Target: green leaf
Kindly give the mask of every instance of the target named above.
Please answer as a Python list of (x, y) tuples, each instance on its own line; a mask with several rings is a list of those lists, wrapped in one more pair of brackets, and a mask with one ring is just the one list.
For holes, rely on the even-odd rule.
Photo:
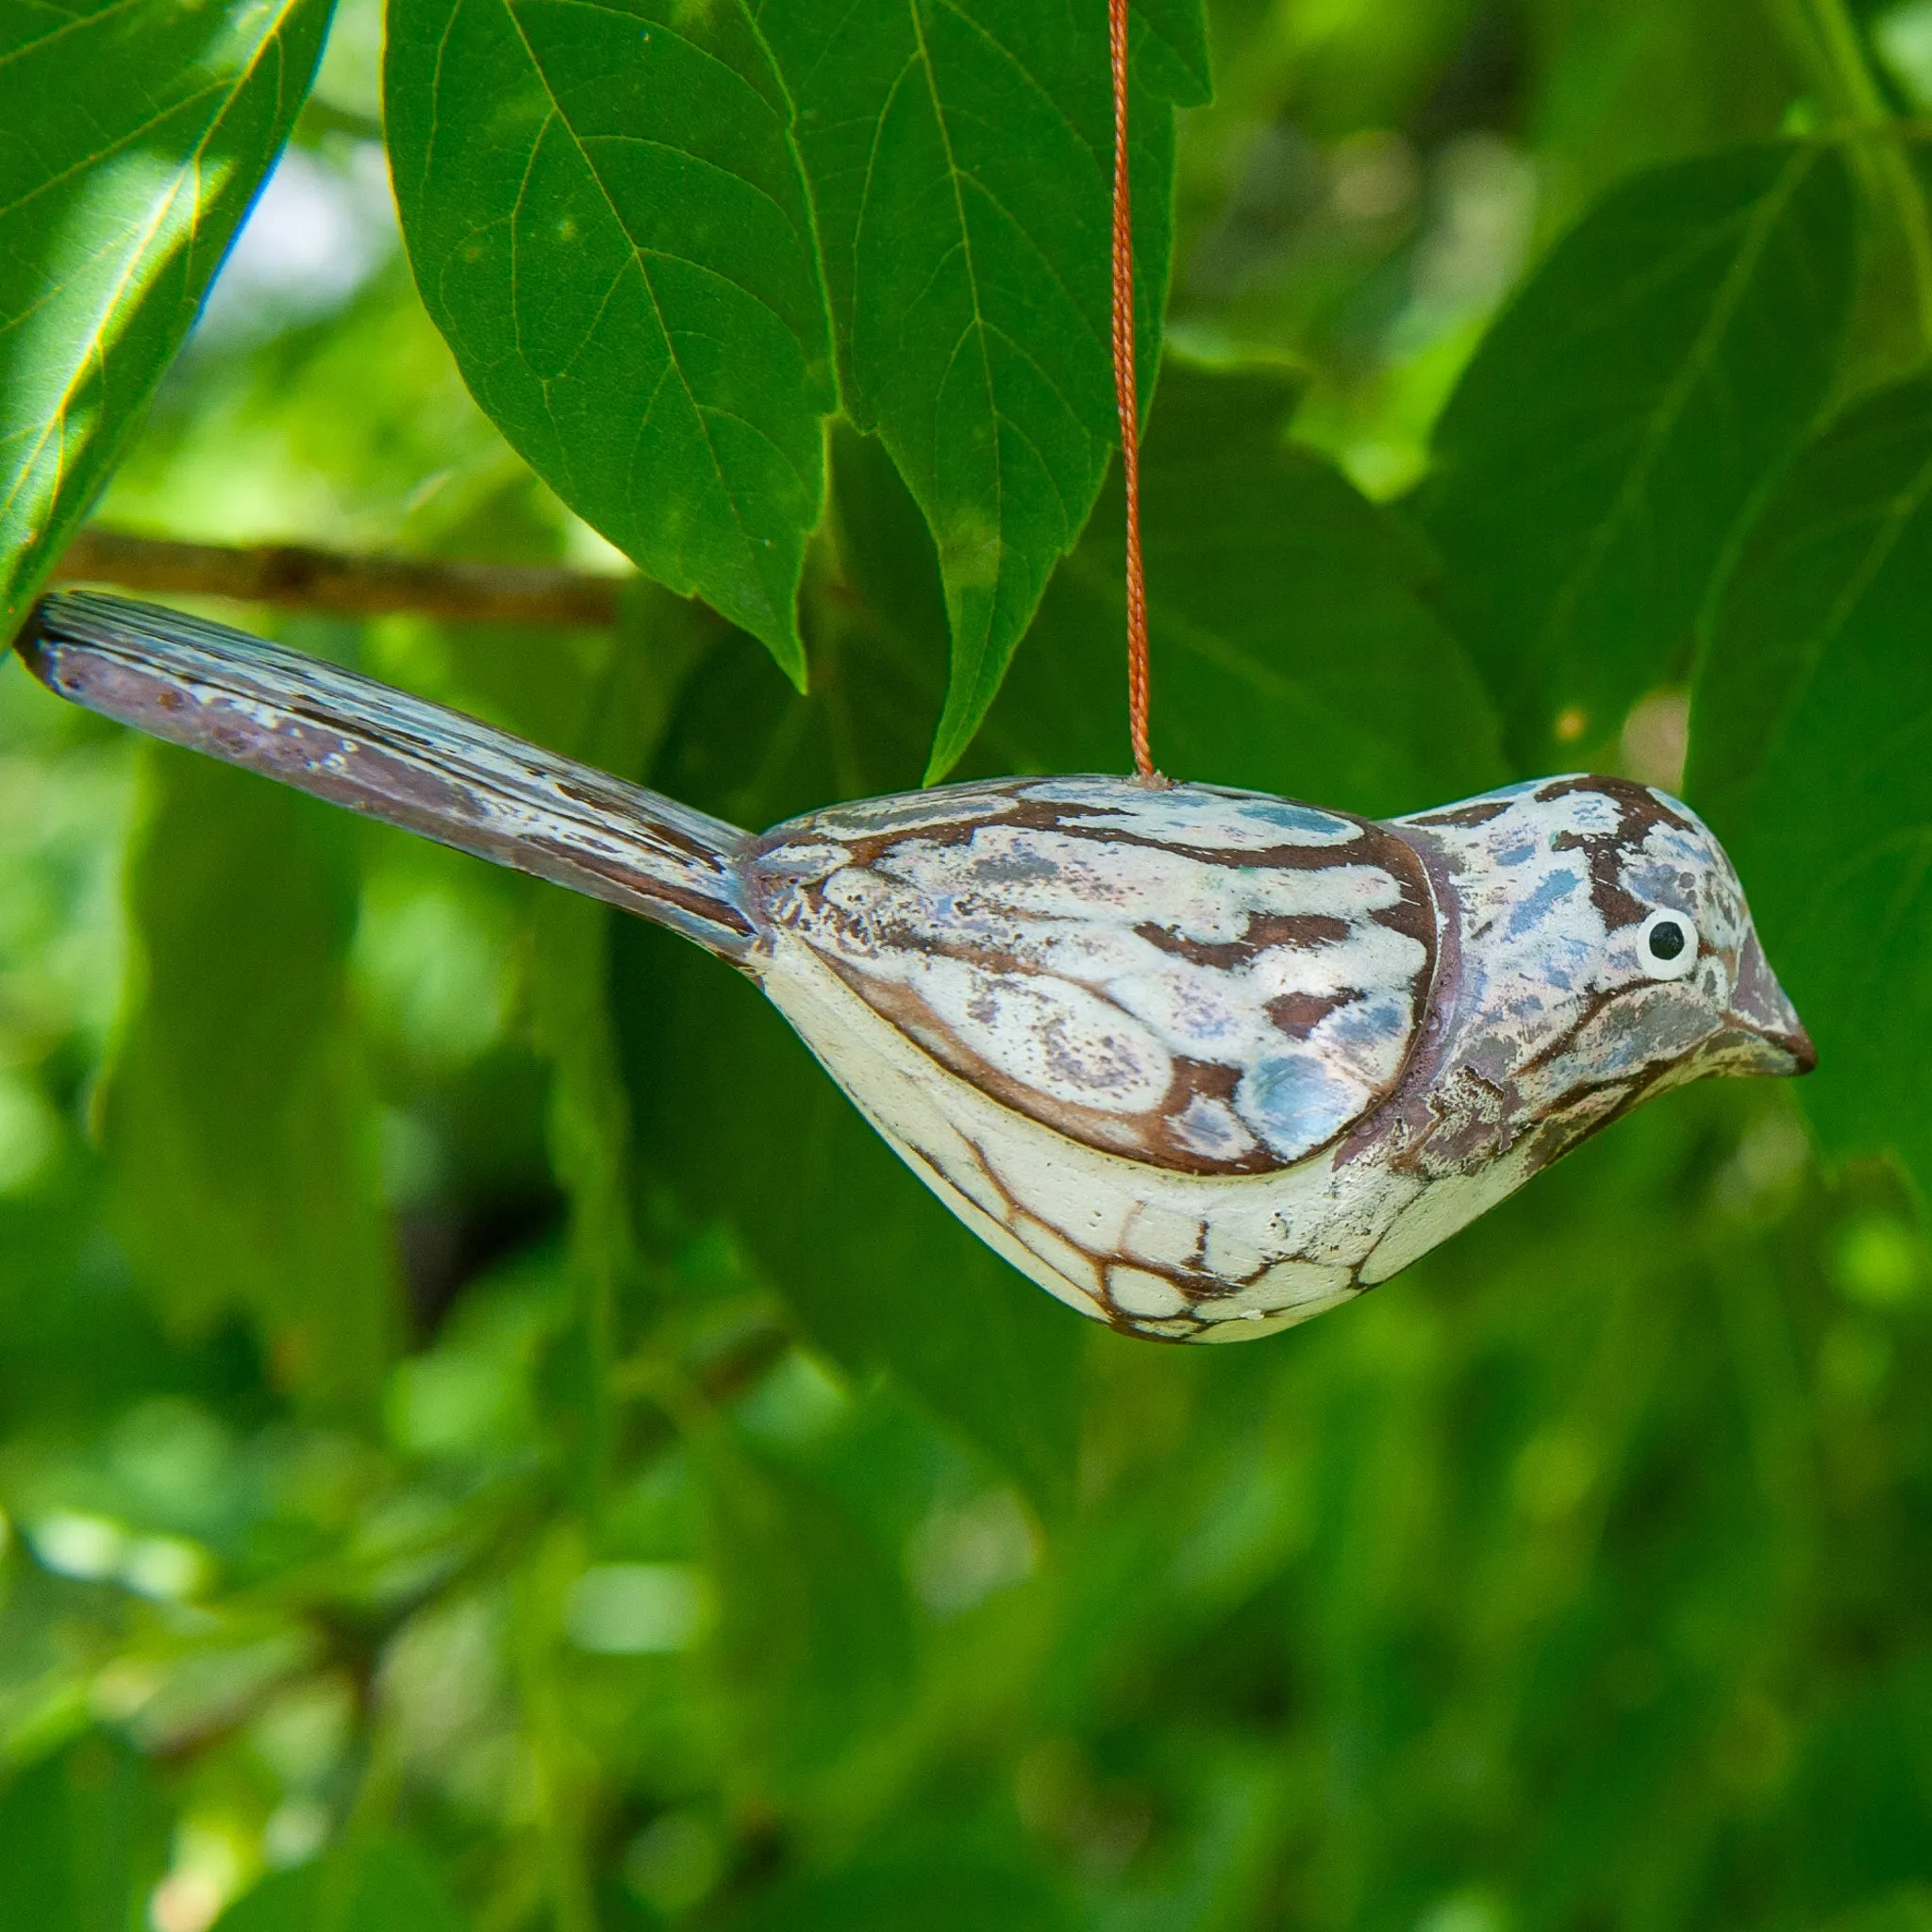
[(268, 1344), (279, 1381), (323, 1405), (362, 1407), (375, 1397), (395, 1327), (393, 1269), (369, 1162), (370, 1101), (345, 997), (344, 956), (355, 915), (352, 820), (298, 794), (194, 754), (154, 743), (144, 746), (145, 815), (129, 865), (139, 991), (105, 1094), (103, 1138), (136, 1265), (176, 1326), (200, 1329), (231, 1309), (251, 1314)]
[(723, 1922), (724, 1932), (1068, 1932), (1081, 1921), (1041, 1872), (1009, 1857), (993, 1857), (968, 1842), (913, 1840), (832, 1873), (792, 1878), (754, 1898), (749, 1905)]
[(1804, 80), (1794, 72), (1786, 35), (1777, 30), (1796, 9), (1769, 16), (1760, 0), (1707, 0), (1690, 8), (1674, 0), (1618, 0), (1614, 6), (1578, 8), (1542, 15), (1537, 30), (1538, 95), (1531, 134), (1540, 161), (1539, 199), (1558, 211), (1564, 224), (1613, 185), (1642, 169), (1757, 140), (1777, 125)]
[(693, 1445), (706, 1500), (710, 1559), (720, 1585), (721, 1619), (713, 1643), (713, 1661), (736, 1706), (741, 1745), (782, 1774), (820, 1766), (890, 1721), (904, 1703), (911, 1670), (910, 1618), (900, 1567), (828, 1489), (804, 1472), (758, 1455), (743, 1441), (722, 1437)]
[(1819, 1045), (1820, 1068), (1799, 1090), (1830, 1149), (1841, 1153), (1891, 1147), (1932, 1196), (1932, 1129), (1924, 1102), (1932, 1069), (1932, 691), (1926, 613), (1932, 609), (1932, 383), (1921, 378), (1868, 396), (1802, 455), (1753, 529), (1715, 611), (1695, 690), (1688, 791), (1729, 849), (1745, 884), (1767, 953)]
[(90, 1734), (16, 1778), (0, 1801), (0, 1932), (122, 1932), (145, 1922), (144, 1906), (164, 1863), (165, 1837), (160, 1807), (145, 1764), (135, 1753), (103, 1736)]
[(1641, 175), (1608, 196), (1560, 243), (1487, 338), (1441, 418), (1421, 508), (1446, 562), (1443, 603), (1504, 708), (1507, 743), (1522, 770), (1543, 770), (1614, 734), (1630, 704), (1684, 664), (1693, 628), (1739, 521), (1807, 432), (1831, 383), (1854, 281), (1854, 209), (1845, 167), (1831, 149), (1777, 143), (1731, 151)]
[[(974, 1239), (886, 1147), (750, 983), (678, 939), (625, 920), (612, 933), (613, 1008), (642, 1159), (699, 1211), (729, 1222), (825, 1351), (855, 1373), (884, 1366), (1003, 1468), (1044, 1511), (1057, 1512), (1071, 1495), (1078, 1409), (1075, 1388), (1081, 1324)], [(650, 782), (742, 824), (764, 825), (826, 800), (907, 789), (918, 780), (922, 730), (938, 699), (939, 664), (892, 651), (858, 623), (814, 648), (827, 674), (811, 699), (789, 695), (741, 637), (724, 640), (690, 680)]]
[(835, 407), (829, 332), (807, 197), (782, 85), (741, 0), (621, 0), (592, 8), (557, 0), (397, 0), (390, 10), (385, 100), (397, 198), (417, 282), (472, 391), (507, 437), (565, 500), (663, 585), (702, 597), (763, 641), (796, 682), (805, 676), (795, 604), (805, 535), (818, 522), (823, 497), (822, 418)]
[(420, 1849), (401, 1839), (345, 1843), (321, 1861), (272, 1875), (234, 1904), (216, 1923), (216, 1932), (462, 1932), (465, 1922), (458, 1912), (436, 1868)]
[[(1299, 393), (1295, 378), (1276, 370), (1213, 372), (1171, 359), (1162, 374), (1144, 443), (1142, 481), (1156, 758), (1174, 776), (1258, 788), (1374, 814), (1420, 808), (1485, 789), (1503, 776), (1493, 711), (1464, 653), (1425, 601), (1429, 561), (1422, 546), (1320, 458), (1285, 441), (1283, 427)], [(974, 770), (1118, 770), (1128, 755), (1120, 490), (1116, 476), (1078, 549), (1060, 569), (971, 760)]]
[[(951, 627), (951, 674), (927, 776), (946, 773), (974, 736), (1058, 561), (1080, 535), (1117, 439), (1109, 345), (1109, 238), (1112, 130), (1106, 8), (1102, 0), (1042, 7), (1038, 0), (760, 0), (757, 16), (792, 92), (838, 330), (846, 411), (859, 427), (882, 437), (936, 536)], [(1141, 370), (1156, 370), (1171, 247), (1174, 107), (1208, 98), (1204, 30), (1198, 0), (1141, 0), (1132, 12), (1134, 206)]]
[(331, 9), (327, 0), (231, 1), (217, 6), (12, 6), (0, 25), (0, 623), (8, 635), (96, 493), (193, 320), (218, 264), (287, 135), (310, 81)]

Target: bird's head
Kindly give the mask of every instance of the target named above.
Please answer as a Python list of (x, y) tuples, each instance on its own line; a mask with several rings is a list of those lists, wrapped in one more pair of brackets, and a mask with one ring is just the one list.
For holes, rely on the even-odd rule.
[(1816, 1058), (1808, 1036), (1764, 958), (1736, 872), (1710, 831), (1679, 801), (1629, 780), (1568, 775), (1522, 785), (1394, 823), (1394, 827), (1422, 856), (1449, 902), (1427, 1047), (1438, 1110), (1452, 1141), (1468, 1135), (1470, 1152), (1551, 1123), (1549, 1158), (1648, 1094), (1709, 1074), (1793, 1074), (1809, 1071)]

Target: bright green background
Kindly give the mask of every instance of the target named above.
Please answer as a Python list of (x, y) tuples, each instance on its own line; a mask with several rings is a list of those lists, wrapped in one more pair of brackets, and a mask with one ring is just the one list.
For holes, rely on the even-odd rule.
[[(0, 1932), (1932, 1932), (1932, 1274), (1920, 1229), (1932, 1057), (1932, 242), (1913, 143), (1932, 108), (1932, 3), (1846, 13), (1836, 0), (1136, 1), (1135, 146), (1156, 750), (1168, 770), (1383, 813), (1439, 803), (1524, 773), (1591, 764), (1683, 787), (1725, 840), (1824, 1063), (1803, 1089), (1713, 1085), (1646, 1108), (1393, 1284), (1301, 1331), (1240, 1350), (1160, 1349), (1080, 1324), (967, 1238), (876, 1142), (744, 981), (661, 932), (109, 728), (0, 675)], [(1124, 761), (1119, 499), (1106, 344), (1107, 91), (1100, 0), (394, 1), (386, 58), (376, 7), (0, 4), (0, 585), (17, 612), (86, 510), (154, 534), (642, 571), (611, 635), (220, 611), (750, 824), (954, 773), (1120, 768)], [(198, 299), (288, 129), (292, 145), (191, 337)]]

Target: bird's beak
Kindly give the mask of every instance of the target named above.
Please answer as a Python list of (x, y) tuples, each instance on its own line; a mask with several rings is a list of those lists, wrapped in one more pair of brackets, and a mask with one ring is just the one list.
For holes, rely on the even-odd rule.
[(1737, 987), (1726, 1016), (1727, 1025), (1717, 1044), (1725, 1070), (1740, 1074), (1785, 1076), (1807, 1074), (1816, 1066), (1817, 1052), (1797, 1012), (1772, 973), (1755, 931), (1748, 935), (1740, 954)]

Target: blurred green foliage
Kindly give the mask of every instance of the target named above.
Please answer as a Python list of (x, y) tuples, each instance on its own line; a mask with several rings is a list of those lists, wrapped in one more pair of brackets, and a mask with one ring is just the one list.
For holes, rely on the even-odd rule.
[[(0, 1932), (911, 1931), (1932, 1929), (1932, 1269), (1921, 1230), (1932, 966), (1927, 910), (1925, 218), (1911, 117), (1932, 108), (1932, 5), (1848, 11), (1834, 0), (1213, 0), (1202, 107), (1195, 10), (1167, 0), (1140, 13), (1146, 263), (1166, 259), (1169, 114), (1174, 180), (1166, 357), (1145, 441), (1158, 749), (1172, 770), (1380, 812), (1436, 803), (1556, 758), (1678, 782), (1724, 835), (1825, 1062), (1805, 1091), (1693, 1089), (1624, 1122), (1404, 1277), (1303, 1330), (1245, 1349), (1163, 1350), (1083, 1325), (974, 1245), (876, 1142), (747, 987), (709, 959), (597, 907), (123, 736), (0, 675)], [(246, 621), (747, 823), (919, 781), (943, 716), (963, 774), (1123, 761), (1118, 484), (1105, 482), (1104, 70), (1078, 70), (1100, 8), (861, 7), (811, 69), (815, 0), (709, 8), (707, 28), (824, 113), (747, 125), (816, 197), (812, 261), (768, 258), (803, 347), (715, 379), (708, 403), (774, 410), (804, 480), (740, 489), (797, 592), (808, 696), (771, 661), (793, 636), (717, 588), (733, 556), (699, 489), (653, 499), (597, 440), (635, 417), (659, 345), (638, 309), (557, 364), (580, 291), (560, 255), (517, 289), (534, 333), (506, 323), (499, 191), (562, 131), (585, 137), (531, 219), (563, 210), (620, 280), (641, 208), (727, 264), (758, 225), (643, 156), (591, 166), (642, 46), (572, 42), (562, 7), (398, 7), (389, 101), (420, 299), (389, 197), (378, 8), (347, 0), (283, 158), (136, 438), (133, 421), (295, 99), (319, 12), (0, 4), (0, 457), (46, 425), (78, 325), (39, 326), (89, 158), (167, 158), (169, 88), (255, 130), (176, 253), (101, 256), (136, 263), (95, 328), (104, 374), (54, 517), (0, 518), (23, 594), (124, 444), (98, 514), (134, 530), (619, 569), (605, 535), (759, 635), (641, 579), (610, 635), (242, 614)], [(938, 367), (905, 299), (932, 283), (936, 329), (977, 317), (945, 437), (919, 444)], [(508, 67), (501, 146), (433, 52), (457, 25)], [(933, 119), (969, 124), (995, 192), (972, 210), (931, 195)], [(1044, 436), (1062, 489), (988, 499), (986, 437)], [(891, 151), (892, 225), (867, 233), (841, 172), (868, 142)], [(932, 22), (962, 40), (905, 99), (880, 78)], [(999, 214), (1029, 183), (1057, 200), (1034, 268)], [(288, 58), (236, 82), (228, 39), (252, 22)], [(1009, 118), (988, 48), (1048, 76)], [(150, 34), (140, 89), (98, 39)], [(664, 339), (714, 318), (684, 281)], [(1019, 381), (1037, 336), (1064, 395)], [(999, 242), (958, 279), (960, 231)]]

